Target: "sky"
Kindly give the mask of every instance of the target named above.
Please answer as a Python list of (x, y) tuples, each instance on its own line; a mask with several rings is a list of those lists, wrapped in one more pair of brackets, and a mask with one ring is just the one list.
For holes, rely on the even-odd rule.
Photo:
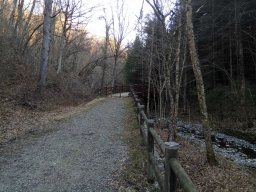
[[(99, 18), (99, 17), (104, 15), (103, 9), (104, 7), (109, 18), (111, 18), (111, 13), (112, 13), (111, 9), (115, 10), (116, 8), (116, 0), (87, 0), (87, 5), (88, 7), (99, 6), (96, 10), (91, 19), (91, 22), (87, 25), (87, 29), (91, 35), (104, 38), (105, 32), (105, 27), (104, 20), (100, 19)], [(126, 37), (124, 41), (125, 42), (127, 43), (134, 40), (136, 35), (136, 30), (135, 28), (137, 24), (138, 26), (138, 19), (137, 19), (140, 14), (141, 9), (143, 1), (144, 0), (124, 0), (125, 2), (126, 22), (130, 21), (129, 22), (129, 28), (128, 28)], [(143, 15), (145, 15), (151, 11), (151, 8), (147, 4), (145, 1), (143, 8)]]
[[(86, 27), (86, 29), (89, 33), (89, 35), (95, 37), (100, 38), (104, 38), (105, 34), (105, 25), (104, 20), (98, 18), (104, 15), (103, 8), (105, 8), (107, 17), (110, 20), (112, 14), (112, 10), (116, 10), (117, 8), (116, 3), (118, 0), (76, 0), (78, 1), (82, 1), (83, 6), (86, 11), (92, 7), (96, 7), (95, 8), (92, 13), (93, 13)], [(142, 6), (143, 4), (143, 17), (144, 17), (149, 13), (153, 11), (151, 7), (147, 4), (145, 0), (119, 0), (120, 1), (124, 1), (125, 4), (124, 9), (126, 13), (126, 18), (125, 16), (126, 22), (130, 22), (129, 23), (129, 26), (127, 32), (125, 36), (124, 43), (126, 44), (131, 41), (132, 43), (135, 38), (137, 30), (136, 29), (136, 25), (138, 28), (138, 18), (140, 15)], [(38, 12), (42, 12), (43, 0), (39, 0), (40, 4), (39, 5), (38, 3), (36, 8)], [(32, 0), (25, 0), (26, 7), (29, 8), (31, 5)], [(174, 0), (158, 0), (161, 2), (166, 2), (173, 4)], [(53, 0), (56, 1), (61, 1), (65, 2), (70, 0)], [(167, 3), (165, 3), (164, 7), (168, 8), (168, 7)], [(125, 24), (128, 25), (127, 23)]]

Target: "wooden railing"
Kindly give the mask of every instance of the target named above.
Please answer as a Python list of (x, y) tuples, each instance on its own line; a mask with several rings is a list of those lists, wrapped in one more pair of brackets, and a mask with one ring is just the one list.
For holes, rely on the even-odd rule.
[[(113, 96), (111, 95), (115, 94), (119, 93), (121, 98), (121, 93), (128, 92), (130, 92), (130, 86), (128, 85), (116, 85), (113, 87), (105, 87), (101, 90), (102, 89), (97, 89), (95, 92), (100, 95), (109, 96)], [(137, 94), (142, 95), (145, 93), (145, 90), (142, 85), (133, 84), (132, 86), (134, 90), (135, 90)]]
[(115, 94), (120, 93), (120, 97), (121, 97), (121, 93), (126, 92), (130, 92), (130, 87), (126, 85), (117, 85), (113, 87), (104, 87), (102, 91), (101, 89), (101, 95), (103, 95), (108, 96), (108, 95), (112, 96), (112, 94)]
[[(148, 181), (152, 182), (156, 179), (159, 185), (162, 192), (175, 192), (177, 187), (176, 181), (178, 178), (180, 186), (184, 189), (185, 192), (196, 192), (198, 191), (196, 187), (191, 180), (176, 158), (179, 146), (179, 144), (175, 142), (163, 142), (160, 137), (154, 129), (154, 120), (148, 119), (144, 111), (144, 105), (142, 105), (132, 86), (130, 86), (130, 91), (136, 106), (137, 116), (140, 127), (141, 142), (147, 146), (148, 158), (148, 164), (147, 173)], [(164, 154), (165, 161), (164, 164), (164, 173), (161, 172), (154, 156), (154, 144), (157, 144), (160, 150), (160, 152)]]

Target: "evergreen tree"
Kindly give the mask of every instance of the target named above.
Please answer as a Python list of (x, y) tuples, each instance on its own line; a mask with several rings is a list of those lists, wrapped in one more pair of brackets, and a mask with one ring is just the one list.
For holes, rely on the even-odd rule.
[(142, 56), (143, 46), (142, 42), (138, 36), (137, 36), (135, 40), (128, 51), (128, 54), (125, 66), (125, 74), (127, 83), (132, 84), (142, 84), (143, 80), (143, 73), (144, 75), (143, 67), (143, 63)]

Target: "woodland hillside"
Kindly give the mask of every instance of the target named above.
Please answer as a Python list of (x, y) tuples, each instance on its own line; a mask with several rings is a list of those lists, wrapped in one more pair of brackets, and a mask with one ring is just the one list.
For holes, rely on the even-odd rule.
[[(177, 1), (173, 9), (168, 9), (169, 5), (167, 1), (155, 1), (145, 0), (152, 7), (153, 13), (144, 19), (141, 25), (138, 35), (128, 51), (128, 56), (126, 64), (126, 79), (131, 83), (142, 84), (148, 88), (148, 93), (144, 100), (148, 100), (148, 112), (160, 118), (170, 118), (175, 122), (179, 114), (188, 119), (192, 115), (195, 121), (201, 119), (200, 112), (205, 117), (206, 112), (208, 112), (207, 119), (211, 127), (255, 141), (255, 137), (250, 134), (255, 132), (255, 98), (256, 90), (255, 83), (256, 65), (255, 61), (256, 39), (255, 33), (256, 9), (256, 2), (253, 0), (233, 0), (229, 1), (221, 0), (200, 0), (196, 1), (186, 0)], [(202, 77), (199, 84), (193, 63), (199, 66)], [(203, 97), (197, 94), (205, 93), (206, 106), (199, 105), (198, 100)], [(193, 38), (195, 51), (191, 50), (191, 45)], [(189, 24), (189, 17), (192, 17), (192, 29)], [(203, 90), (197, 88), (203, 85)], [(191, 7), (192, 14), (188, 13)]]
[[(28, 102), (41, 85), (39, 80), (40, 70), (42, 71), (42, 60), (48, 59), (46, 79), (43, 85), (45, 89), (42, 93), (49, 99), (57, 98), (56, 102), (60, 102), (64, 99), (76, 99), (89, 98), (93, 97), (95, 91), (103, 86), (111, 85), (113, 55), (118, 55), (118, 68), (116, 73), (120, 73), (121, 68), (119, 64), (123, 61), (124, 55), (115, 50), (115, 40), (112, 26), (107, 27), (107, 38), (93, 38), (86, 29), (86, 26), (89, 21), (91, 16), (97, 7), (86, 7), (83, 1), (70, 0), (56, 1), (41, 1), (33, 0), (29, 1), (19, 0), (4, 0), (0, 2), (1, 13), (0, 38), (1, 49), (0, 54), (1, 59), (0, 66), (0, 79), (1, 95), (2, 99), (19, 99), (23, 102)], [(42, 54), (44, 43), (49, 38), (49, 44), (48, 57)], [(43, 15), (47, 13), (46, 7), (47, 3), (51, 5), (48, 24)], [(45, 30), (49, 30), (48, 36), (45, 39)], [(122, 49), (121, 45), (117, 49)], [(119, 80), (123, 78), (119, 75)], [(104, 69), (104, 78), (103, 75), (103, 67)]]
[[(256, 11), (256, 0), (120, 0), (112, 1), (102, 0), (102, 4), (91, 6), (90, 1), (74, 0), (0, 0), (0, 145), (16, 139), (20, 136), (29, 133), (39, 132), (53, 122), (57, 122), (83, 110), (89, 101), (104, 95), (105, 87), (113, 89), (118, 85), (131, 86), (134, 100), (139, 103), (139, 108), (151, 123), (156, 135), (165, 141), (174, 141), (180, 144), (180, 160), (184, 168), (203, 191), (234, 191), (240, 191), (248, 186), (248, 191), (254, 191), (255, 185), (256, 149)], [(139, 162), (140, 156), (136, 151), (144, 147), (137, 144), (135, 117), (126, 125), (135, 126), (130, 131), (129, 146), (135, 154), (127, 162), (139, 159), (135, 167), (139, 176), (145, 178), (140, 169), (146, 169), (145, 157), (142, 157), (143, 163)], [(100, 20), (104, 30), (102, 36), (98, 37), (89, 30), (88, 24), (95, 24)], [(230, 151), (230, 143), (235, 145), (235, 157), (239, 165), (226, 159)], [(98, 113), (94, 113), (96, 118), (92, 122), (97, 130)], [(200, 136), (198, 146), (190, 138), (195, 137)], [(130, 104), (121, 109), (134, 110), (134, 105)], [(114, 122), (106, 120), (111, 128), (116, 128)], [(181, 137), (185, 128), (189, 137)], [(218, 150), (227, 149), (223, 156)], [(102, 113), (112, 108), (110, 104)], [(153, 142), (151, 154), (156, 149)], [(231, 136), (233, 141), (227, 142)], [(94, 100), (89, 107), (94, 106)], [(231, 164), (236, 168), (230, 169)], [(132, 13), (134, 18), (128, 15)], [(94, 135), (88, 132), (88, 136)]]
[[(105, 10), (101, 5), (91, 7), (81, 0), (58, 0), (54, 1), (50, 0), (41, 1), (35, 0), (0, 0), (0, 7), (0, 114), (1, 128), (0, 132), (4, 135), (10, 129), (15, 129), (11, 124), (15, 121), (22, 123), (22, 119), (27, 119), (26, 115), (31, 119), (28, 114), (36, 112), (52, 110), (64, 105), (75, 105), (95, 98), (103, 87), (113, 85), (117, 83), (123, 84), (124, 80), (122, 73), (123, 65), (126, 55), (124, 51), (125, 21), (120, 19), (123, 9), (115, 10), (113, 7), (112, 12), (118, 13), (119, 19), (113, 16), (107, 19)], [(105, 34), (101, 37), (97, 37), (87, 31), (87, 25), (91, 20), (92, 16), (98, 11), (102, 12), (100, 19), (105, 23)], [(119, 31), (114, 29), (118, 27)], [(16, 129), (20, 129), (19, 125)]]
[[(43, 1), (31, 0), (0, 0), (0, 81), (1, 121), (6, 122), (11, 122), (12, 118), (9, 114), (14, 114), (12, 110), (25, 109), (33, 111), (45, 111), (56, 108), (63, 104), (77, 104), (91, 99), (99, 95), (105, 86), (113, 87), (118, 84), (140, 84), (145, 91), (142, 96), (146, 106), (147, 115), (160, 120), (164, 119), (171, 123), (168, 129), (170, 138), (176, 139), (176, 124), (179, 119), (197, 120), (202, 123), (204, 130), (204, 136), (209, 150), (211, 151), (210, 130), (213, 129), (243, 138), (255, 143), (255, 105), (256, 89), (255, 85), (256, 71), (256, 38), (255, 34), (256, 3), (252, 0), (237, 0), (227, 1), (219, 0), (197, 1), (187, 0), (169, 1), (148, 0), (142, 1), (140, 13), (137, 17), (136, 28), (130, 27), (124, 0), (116, 1), (115, 6), (111, 8), (111, 14), (102, 6), (89, 7), (84, 1), (72, 0), (47, 0)], [(99, 10), (102, 14), (98, 19), (102, 21), (104, 28), (104, 35), (100, 38), (91, 35), (87, 29), (87, 23), (92, 22), (91, 17)], [(125, 40), (131, 28), (137, 31), (137, 35), (133, 43), (125, 46)], [(145, 4), (152, 10), (145, 13)], [(7, 128), (2, 128), (1, 132), (5, 132)], [(208, 155), (213, 155), (212, 151)]]

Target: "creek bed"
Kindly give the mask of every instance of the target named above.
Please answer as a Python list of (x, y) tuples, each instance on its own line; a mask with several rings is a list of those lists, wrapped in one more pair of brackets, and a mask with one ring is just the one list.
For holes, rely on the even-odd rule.
[[(212, 130), (211, 137), (212, 141), (214, 145), (214, 150), (218, 153), (232, 160), (237, 163), (243, 165), (247, 165), (245, 166), (256, 168), (256, 145), (244, 140), (224, 134), (213, 131)], [(178, 121), (177, 125), (178, 129), (178, 135), (181, 137), (185, 138), (194, 142), (197, 143), (203, 144), (204, 142), (202, 129), (202, 125), (201, 124), (197, 124), (187, 123), (182, 121)]]

